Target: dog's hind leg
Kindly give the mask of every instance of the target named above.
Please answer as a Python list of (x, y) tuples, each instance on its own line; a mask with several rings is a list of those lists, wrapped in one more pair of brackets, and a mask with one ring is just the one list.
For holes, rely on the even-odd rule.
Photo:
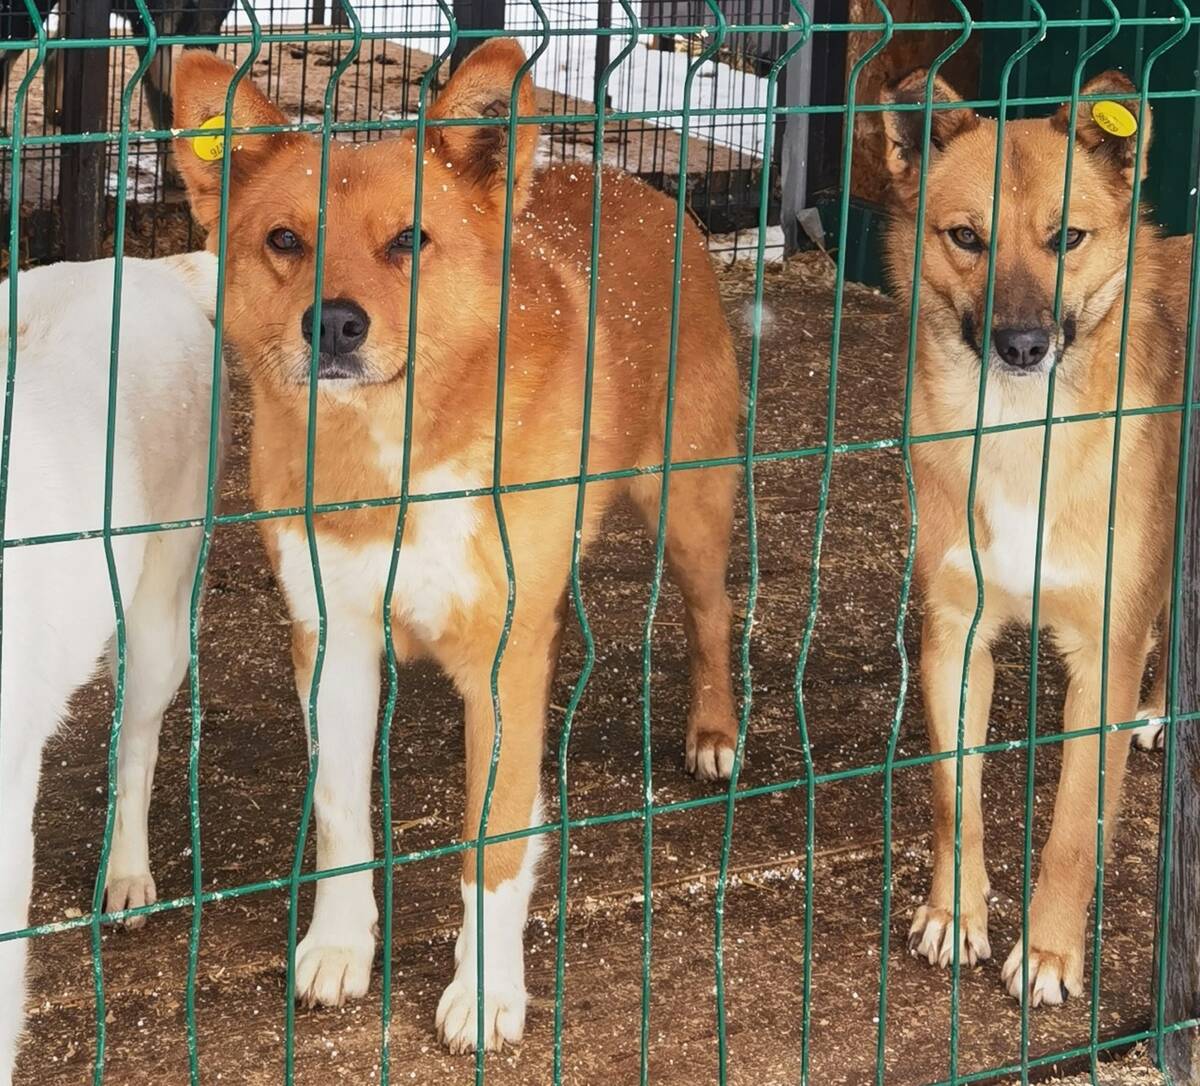
[[(685, 767), (700, 780), (727, 779), (732, 771), (737, 729), (731, 674), (730, 647), (732, 608), (725, 584), (738, 470), (724, 467), (676, 471), (671, 477), (664, 553), (672, 579), (680, 587), (685, 609), (685, 628), (690, 654), (691, 697), (685, 740)], [(658, 476), (637, 476), (628, 488), (650, 535), (657, 534), (661, 488)]]
[(1149, 697), (1139, 708), (1137, 717), (1148, 722), (1133, 731), (1133, 743), (1138, 749), (1148, 751), (1163, 749), (1165, 744), (1166, 700), (1166, 683), (1169, 667), (1168, 649), (1170, 638), (1170, 607), (1164, 607), (1159, 622), (1159, 656), (1152, 688)]
[[(106, 880), (106, 910), (113, 911), (154, 904), (157, 890), (149, 866), (148, 817), (163, 714), (174, 698), (187, 671), (189, 656), (188, 622), (198, 536), (194, 531), (178, 531), (154, 537), (148, 543), (143, 573), (126, 617), (126, 654), (124, 711), (118, 750), (118, 775), (114, 832)], [(145, 925), (144, 915), (125, 921), (130, 929)], [(110, 662), (115, 682), (117, 661), (114, 647)]]

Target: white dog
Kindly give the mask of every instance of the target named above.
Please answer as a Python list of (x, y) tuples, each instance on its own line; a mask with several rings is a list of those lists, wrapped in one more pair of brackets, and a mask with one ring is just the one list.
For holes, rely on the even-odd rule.
[[(12, 539), (101, 528), (103, 521), (107, 412), (114, 262), (106, 261), (42, 267), (19, 274), (17, 356), (5, 538)], [(0, 707), (0, 934), (27, 927), (33, 867), (32, 821), (43, 747), (65, 715), (72, 695), (107, 654), (115, 667), (115, 608), (101, 538), (7, 548), (4, 554)], [(196, 517), (205, 510), (217, 261), (207, 253), (155, 261), (124, 261), (111, 521), (115, 527)], [(136, 907), (156, 900), (148, 858), (147, 817), (161, 718), (187, 671), (190, 598), (201, 536), (199, 528), (114, 536), (113, 547), (126, 623), (127, 665), (114, 835), (107, 875), (108, 909)], [(26, 939), (0, 941), (0, 1086), (9, 1086), (23, 1018)], [(0, 344), (8, 361), (8, 283), (0, 284)]]

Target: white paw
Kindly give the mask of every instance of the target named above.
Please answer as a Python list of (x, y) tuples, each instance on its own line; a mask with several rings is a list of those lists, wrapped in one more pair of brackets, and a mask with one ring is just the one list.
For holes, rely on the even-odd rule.
[[(473, 981), (465, 981), (456, 976), (443, 993), (436, 1014), (436, 1024), (439, 1039), (454, 1055), (474, 1051), (477, 1043), (477, 989)], [(483, 1043), (486, 1051), (499, 1051), (507, 1044), (514, 1045), (520, 1042), (523, 1036), (527, 996), (523, 986), (502, 983), (494, 986), (489, 983), (484, 995)]]
[(307, 1006), (340, 1006), (348, 999), (362, 998), (368, 991), (374, 956), (375, 939), (369, 933), (360, 940), (346, 938), (346, 932), (324, 934), (311, 932), (296, 948), (296, 1000)]
[[(157, 900), (156, 887), (150, 872), (144, 872), (139, 874), (123, 877), (114, 877), (110, 875), (105, 891), (105, 911), (110, 913), (154, 904)], [(124, 926), (131, 931), (144, 927), (147, 918), (143, 915), (129, 918), (124, 921)]]
[[(1035, 949), (1030, 952), (1028, 969), (1030, 1006), (1035, 1008), (1044, 1005), (1058, 1006), (1070, 995), (1079, 996), (1083, 992), (1082, 955), (1071, 954), (1065, 955)], [(1002, 970), (1002, 981), (1009, 995), (1017, 1000), (1021, 1000), (1023, 946), (1019, 941), (1011, 952)]]
[[(917, 911), (909, 932), (908, 949), (914, 957), (923, 958), (931, 964), (946, 968), (951, 965), (953, 954), (953, 914), (949, 911), (922, 904)], [(973, 967), (992, 956), (988, 938), (986, 911), (980, 917), (960, 909), (959, 926), (959, 964)]]
[(1165, 745), (1165, 716), (1153, 709), (1145, 708), (1138, 712), (1137, 718), (1148, 722), (1133, 731), (1133, 742), (1136, 747), (1145, 751), (1162, 750)]
[(735, 739), (723, 732), (702, 731), (697, 735), (689, 731), (685, 743), (685, 767), (688, 773), (703, 781), (729, 779), (732, 773), (735, 751), (734, 747)]

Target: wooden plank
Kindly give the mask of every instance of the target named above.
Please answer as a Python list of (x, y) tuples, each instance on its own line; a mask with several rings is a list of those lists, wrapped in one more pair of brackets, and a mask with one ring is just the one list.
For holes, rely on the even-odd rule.
[[(62, 150), (59, 199), (63, 229), (64, 255), (67, 260), (90, 260), (101, 256), (105, 217), (105, 179), (108, 144), (103, 143), (66, 144)], [(103, 48), (64, 50), (62, 57), (62, 132), (68, 134), (105, 131), (107, 123), (109, 52)], [(108, 40), (112, 0), (64, 0), (60, 6), (65, 38)]]
[[(844, 122), (844, 113), (837, 111), (809, 115), (807, 133), (807, 162), (805, 207), (812, 207), (819, 194), (837, 189), (841, 182), (841, 162)], [(849, 35), (824, 33), (814, 35), (812, 40), (809, 102), (813, 105), (839, 105), (845, 101), (846, 75), (850, 61), (847, 52)], [(838, 0), (814, 0), (812, 18), (818, 23), (837, 22), (842, 5)]]
[[(1171, 869), (1165, 1020), (1168, 1024), (1200, 1017), (1200, 722), (1192, 721), (1176, 725), (1174, 810), (1168, 814), (1174, 821)], [(1184, 540), (1179, 666), (1179, 713), (1195, 712), (1200, 706), (1200, 418), (1193, 418), (1190, 461), (1186, 483), (1187, 507)], [(1195, 1028), (1168, 1034), (1165, 1047), (1166, 1064), (1177, 1086), (1200, 1086), (1200, 1031)]]

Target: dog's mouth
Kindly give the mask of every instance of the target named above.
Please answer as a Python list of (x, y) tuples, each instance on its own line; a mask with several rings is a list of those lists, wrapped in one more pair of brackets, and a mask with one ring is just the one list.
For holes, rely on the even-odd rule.
[[(337, 354), (321, 351), (317, 357), (316, 378), (320, 387), (330, 390), (345, 389), (361, 386), (389, 384), (402, 379), (407, 370), (407, 364), (401, 364), (393, 373), (382, 372), (361, 352)], [(295, 384), (305, 386), (309, 384), (312, 373), (311, 357), (306, 351), (293, 368), (292, 379)]]
[(365, 381), (368, 372), (366, 363), (358, 353), (344, 354), (337, 355), (321, 352), (318, 358), (316, 376), (319, 381), (347, 381), (358, 383)]
[[(987, 360), (989, 369), (996, 373), (1016, 377), (1044, 376), (1050, 373), (1063, 359), (1066, 352), (1075, 342), (1077, 331), (1075, 315), (1066, 315), (1059, 327), (1051, 332), (1048, 350), (1034, 363), (1015, 363), (1002, 355), (992, 343), (988, 343)], [(961, 338), (982, 364), (984, 352), (979, 341), (978, 329), (973, 312), (967, 312), (961, 316)]]

